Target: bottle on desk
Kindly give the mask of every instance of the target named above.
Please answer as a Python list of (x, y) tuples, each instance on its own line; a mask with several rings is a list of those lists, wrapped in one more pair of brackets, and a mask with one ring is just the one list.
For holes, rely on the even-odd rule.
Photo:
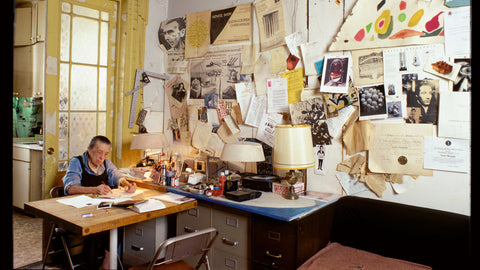
[(220, 195), (223, 195), (224, 193), (225, 181), (226, 183), (227, 178), (224, 172), (221, 172), (219, 178), (219, 191)]

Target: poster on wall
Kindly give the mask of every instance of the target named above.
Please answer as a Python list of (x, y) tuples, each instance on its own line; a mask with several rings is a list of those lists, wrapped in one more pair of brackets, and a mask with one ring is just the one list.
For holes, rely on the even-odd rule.
[(190, 87), (189, 98), (195, 100), (199, 100), (203, 101), (208, 94), (218, 94), (218, 99), (236, 99), (235, 84), (240, 83), (241, 58), (242, 46), (232, 46), (230, 47), (223, 47), (209, 50), (205, 57), (192, 59), (190, 63)]
[(185, 58), (203, 57), (207, 53), (210, 41), (210, 11), (208, 10), (206, 11), (189, 14), (186, 15), (186, 27)]
[(166, 52), (167, 56), (167, 73), (186, 73), (188, 66), (188, 61), (184, 60), (185, 42), (186, 25), (185, 16), (167, 20), (162, 22), (159, 28), (158, 35), (159, 40), (161, 48)]
[(281, 0), (263, 0), (255, 4), (255, 10), (257, 18), (258, 25), (260, 38), (260, 50), (263, 52), (282, 45), (285, 44), (285, 30), (284, 21), (283, 6)]
[(389, 47), (416, 44), (424, 44), (443, 43), (444, 39), (444, 28), (443, 24), (446, 8), (443, 4), (444, 0), (419, 1), (415, 0), (385, 0), (381, 1), (359, 0), (352, 9), (351, 15), (347, 17), (336, 37), (330, 46), (328, 51), (353, 50), (370, 48)]
[(210, 43), (213, 45), (218, 45), (242, 42), (247, 42), (251, 40), (251, 4), (243, 4), (245, 5), (240, 5), (212, 11), (211, 14)]

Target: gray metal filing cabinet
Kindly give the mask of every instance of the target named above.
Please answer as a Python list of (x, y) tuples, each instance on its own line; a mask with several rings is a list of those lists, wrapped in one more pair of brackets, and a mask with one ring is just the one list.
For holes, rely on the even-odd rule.
[[(215, 227), (219, 232), (209, 256), (210, 264), (213, 269), (250, 269), (250, 216), (224, 211), (207, 204), (199, 204), (197, 208), (182, 212), (177, 215), (177, 235), (183, 234), (197, 230), (211, 227)], [(186, 261), (194, 266), (198, 259), (197, 257)]]
[(124, 265), (128, 268), (129, 266), (138, 265), (151, 261), (157, 249), (161, 243), (167, 239), (168, 233), (167, 219), (165, 216), (157, 217), (157, 218), (126, 226), (124, 230), (123, 261)]

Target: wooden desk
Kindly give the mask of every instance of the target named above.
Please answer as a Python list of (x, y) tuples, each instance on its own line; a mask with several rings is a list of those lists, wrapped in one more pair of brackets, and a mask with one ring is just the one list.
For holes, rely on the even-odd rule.
[[(165, 202), (166, 208), (154, 211), (143, 213), (137, 213), (128, 209), (118, 207), (114, 207), (107, 209), (97, 209), (97, 206), (89, 206), (81, 208), (65, 205), (56, 201), (59, 198), (49, 199), (25, 203), (25, 210), (51, 221), (67, 230), (84, 236), (104, 231), (110, 230), (110, 266), (116, 270), (117, 244), (117, 228), (120, 227), (171, 214), (197, 207), (197, 201), (193, 201), (181, 204)], [(143, 199), (162, 194), (163, 192), (145, 189), (143, 193), (131, 198), (133, 199)], [(92, 217), (81, 217), (87, 213), (93, 213)]]

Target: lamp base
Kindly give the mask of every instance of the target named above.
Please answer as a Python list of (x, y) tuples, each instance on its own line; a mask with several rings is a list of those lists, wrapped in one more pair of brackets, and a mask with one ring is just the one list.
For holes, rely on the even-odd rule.
[(290, 185), (289, 190), (286, 194), (285, 194), (282, 196), (286, 199), (292, 200), (295, 200), (299, 198), (298, 194), (295, 193), (295, 189), (293, 185)]

